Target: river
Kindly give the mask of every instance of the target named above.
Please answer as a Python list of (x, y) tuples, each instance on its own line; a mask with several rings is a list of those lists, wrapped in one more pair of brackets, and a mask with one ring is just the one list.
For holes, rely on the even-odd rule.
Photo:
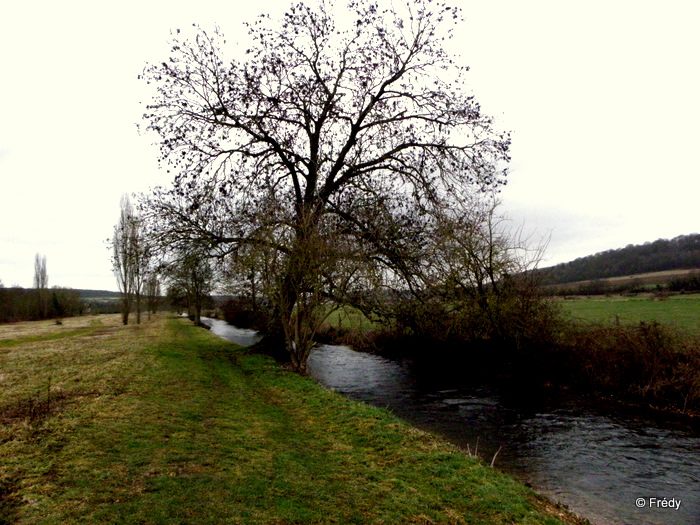
[[(474, 380), (453, 370), (448, 374), (438, 374), (403, 360), (395, 360), (355, 351), (343, 346), (323, 345), (313, 351), (309, 360), (309, 371), (320, 383), (351, 398), (386, 408), (415, 426), (439, 434), (464, 449), (475, 451), (488, 462), (495, 459), (496, 466), (597, 524), (700, 524), (700, 429), (676, 420), (570, 395), (503, 390)], [(252, 344), (257, 334), (232, 327), (221, 321), (212, 321), (212, 332), (240, 344)]]
[(211, 332), (227, 340), (243, 346), (250, 346), (260, 341), (261, 337), (255, 330), (249, 329), (239, 328), (229, 324), (224, 321), (203, 317), (201, 321), (209, 326)]

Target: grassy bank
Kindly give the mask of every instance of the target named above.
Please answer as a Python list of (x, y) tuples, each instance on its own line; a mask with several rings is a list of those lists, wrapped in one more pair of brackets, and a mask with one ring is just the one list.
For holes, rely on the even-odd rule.
[(121, 327), (117, 316), (93, 319), (82, 326), (28, 328), (0, 338), (0, 420), (0, 523), (279, 523), (560, 523), (556, 517), (575, 522), (528, 489), (441, 440), (407, 426), (387, 412), (350, 401), (317, 385), (311, 380), (284, 371), (267, 358), (249, 354), (180, 319), (159, 317), (144, 325)]

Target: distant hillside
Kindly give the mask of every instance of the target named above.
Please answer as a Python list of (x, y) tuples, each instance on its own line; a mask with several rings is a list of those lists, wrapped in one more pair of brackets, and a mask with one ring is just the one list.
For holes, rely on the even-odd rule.
[(629, 245), (625, 248), (610, 250), (551, 267), (542, 269), (538, 271), (543, 278), (543, 284), (559, 284), (600, 279), (674, 270), (700, 269), (700, 234), (691, 234), (676, 237), (670, 240), (662, 239), (640, 245)]
[(79, 293), (81, 301), (87, 305), (91, 313), (119, 313), (121, 308), (120, 297), (120, 293), (118, 292), (103, 290), (91, 290), (81, 289), (76, 291)]
[(79, 289), (80, 290), (76, 290), (82, 299), (93, 299), (100, 298), (98, 299), (119, 298), (121, 293), (112, 291), (100, 290)]

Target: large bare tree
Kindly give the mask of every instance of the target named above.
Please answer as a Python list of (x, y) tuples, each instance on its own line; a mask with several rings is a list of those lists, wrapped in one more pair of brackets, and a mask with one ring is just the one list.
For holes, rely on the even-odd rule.
[(157, 94), (145, 117), (149, 128), (161, 135), (161, 159), (176, 174), (172, 191), (159, 190), (149, 199), (153, 217), (162, 217), (161, 232), (168, 243), (199, 242), (209, 249), (230, 252), (253, 245), (273, 250), (278, 268), (274, 294), (280, 328), (296, 369), (304, 372), (320, 305), (335, 290), (347, 290), (354, 279), (365, 278), (377, 267), (410, 285), (421, 264), (418, 248), (425, 235), (424, 212), (436, 206), (444, 207), (454, 194), (504, 183), (503, 163), (508, 160), (509, 136), (496, 132), (471, 95), (464, 79), (468, 68), (446, 53), (444, 42), (460, 19), (458, 11), (438, 1), (427, 0), (385, 9), (375, 2), (351, 1), (343, 12), (344, 25), (336, 24), (331, 3), (295, 4), (277, 23), (265, 15), (247, 26), (252, 43), (241, 58), (225, 59), (221, 32), (198, 30), (194, 39), (175, 40), (169, 60), (146, 68), (144, 78), (157, 85)]

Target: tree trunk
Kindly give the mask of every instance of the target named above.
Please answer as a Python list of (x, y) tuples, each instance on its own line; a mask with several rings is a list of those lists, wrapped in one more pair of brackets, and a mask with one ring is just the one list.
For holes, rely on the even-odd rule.
[(307, 373), (307, 361), (314, 343), (313, 339), (316, 331), (316, 316), (320, 294), (322, 242), (318, 234), (318, 215), (310, 211), (302, 212), (297, 220), (296, 239), (288, 260), (280, 291), (282, 320), (285, 337), (285, 345), (293, 367), (297, 372), (303, 375)]
[(139, 324), (141, 323), (141, 297), (140, 292), (137, 291), (135, 295), (136, 303), (136, 323)]
[(122, 307), (121, 311), (122, 317), (122, 321), (124, 325), (128, 325), (131, 305), (128, 296), (123, 296), (122, 301)]
[(252, 270), (251, 275), (251, 291), (252, 311), (253, 315), (257, 315), (257, 302), (256, 291), (255, 274)]
[(202, 300), (200, 296), (199, 296), (195, 298), (194, 313), (194, 321), (195, 325), (200, 326), (201, 324), (201, 316), (202, 304)]

